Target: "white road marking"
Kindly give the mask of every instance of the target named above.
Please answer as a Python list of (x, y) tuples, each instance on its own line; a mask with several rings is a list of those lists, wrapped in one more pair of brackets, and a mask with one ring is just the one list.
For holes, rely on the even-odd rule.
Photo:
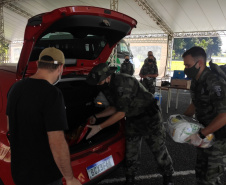
[[(144, 175), (136, 176), (135, 179), (139, 181), (140, 180), (147, 180), (153, 178), (158, 178), (163, 176), (160, 174), (151, 174), (149, 175)], [(123, 178), (118, 178), (106, 179), (100, 182), (99, 184), (114, 183), (121, 182), (125, 181), (125, 177)], [(193, 170), (186, 170), (188, 171), (184, 171), (174, 172), (173, 176), (179, 176), (194, 175), (195, 173), (195, 171)]]

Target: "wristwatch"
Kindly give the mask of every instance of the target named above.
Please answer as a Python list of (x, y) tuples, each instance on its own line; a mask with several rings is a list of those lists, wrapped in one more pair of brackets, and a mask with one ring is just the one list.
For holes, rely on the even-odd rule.
[(203, 139), (207, 138), (201, 133), (201, 128), (200, 128), (198, 133), (200, 138)]

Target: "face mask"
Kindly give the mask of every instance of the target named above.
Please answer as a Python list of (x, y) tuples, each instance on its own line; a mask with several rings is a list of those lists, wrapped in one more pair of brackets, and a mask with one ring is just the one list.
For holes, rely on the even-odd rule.
[(56, 85), (61, 79), (62, 73), (61, 71), (60, 76), (59, 74), (57, 81), (56, 79), (56, 83), (55, 81), (52, 85)]
[(152, 59), (148, 59), (148, 63), (149, 61), (150, 63), (155, 61)]
[(201, 68), (198, 69), (195, 67), (198, 62), (196, 62), (195, 65), (190, 68), (185, 68), (184, 71), (185, 75), (186, 74), (188, 78), (195, 78), (197, 75), (200, 69)]
[(129, 62), (129, 59), (125, 59), (126, 62)]

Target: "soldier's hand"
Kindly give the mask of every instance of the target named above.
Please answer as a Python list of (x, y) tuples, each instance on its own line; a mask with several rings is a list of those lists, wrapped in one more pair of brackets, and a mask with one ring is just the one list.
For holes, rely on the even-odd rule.
[(199, 136), (199, 134), (194, 134), (185, 139), (185, 142), (189, 142), (188, 143), (193, 145), (196, 146), (200, 146), (203, 142), (203, 141)]
[(92, 137), (96, 134), (102, 129), (100, 125), (88, 125), (86, 126), (92, 129), (86, 138), (87, 139), (91, 138)]

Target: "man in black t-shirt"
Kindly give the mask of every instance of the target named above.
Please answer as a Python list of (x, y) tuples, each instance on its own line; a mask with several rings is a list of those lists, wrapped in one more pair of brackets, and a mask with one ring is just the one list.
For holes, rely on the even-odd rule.
[(46, 48), (40, 53), (37, 72), (32, 76), (17, 82), (11, 88), (8, 93), (8, 97), (6, 114), (7, 114), (10, 137), (11, 157), (11, 169), (13, 179), (16, 185), (62, 185), (62, 174), (66, 180), (67, 185), (81, 185), (81, 183), (74, 177), (70, 162), (70, 155), (68, 145), (64, 136), (64, 130), (68, 129), (65, 107), (61, 91), (53, 85), (60, 80), (63, 70), (63, 66), (65, 62), (64, 54), (59, 50), (55, 48)]

